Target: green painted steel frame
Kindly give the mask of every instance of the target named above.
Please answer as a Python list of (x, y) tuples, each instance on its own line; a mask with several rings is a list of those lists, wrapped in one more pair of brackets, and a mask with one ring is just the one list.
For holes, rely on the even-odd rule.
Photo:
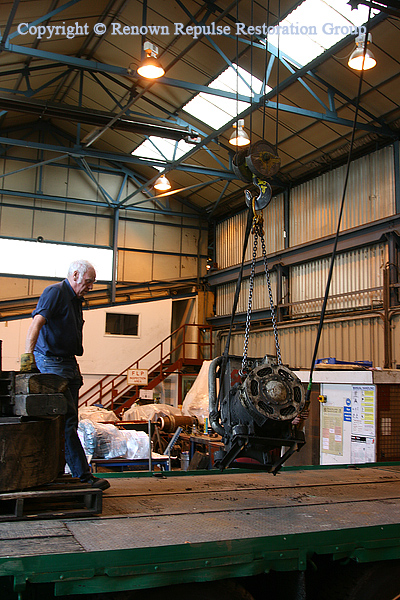
[(393, 559), (400, 559), (400, 524), (344, 529), (298, 534), (213, 542), (109, 551), (63, 554), (0, 559), (0, 576), (12, 576), (14, 580), (14, 590), (19, 593), (24, 591), (27, 584), (54, 583), (55, 596), (119, 591), (151, 588), (181, 583), (211, 581), (234, 577), (245, 577), (271, 571), (304, 571), (313, 555), (331, 555), (333, 560), (352, 559), (358, 562), (366, 562)]

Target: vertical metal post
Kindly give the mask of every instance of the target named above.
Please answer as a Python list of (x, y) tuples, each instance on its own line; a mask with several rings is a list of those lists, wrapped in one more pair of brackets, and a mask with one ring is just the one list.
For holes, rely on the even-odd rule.
[(385, 265), (383, 272), (383, 304), (384, 326), (384, 368), (388, 369), (392, 368), (392, 350), (391, 327), (389, 314), (390, 304), (390, 265)]
[(396, 214), (400, 213), (400, 155), (399, 140), (396, 140), (393, 145), (394, 149), (394, 175), (395, 197), (395, 210)]
[[(147, 23), (147, 0), (143, 0), (142, 17), (142, 26), (145, 27)], [(143, 47), (146, 40), (146, 36), (142, 34), (141, 39), (141, 61), (143, 61), (145, 57), (145, 53)]]
[(119, 208), (114, 208), (113, 233), (113, 259), (112, 270), (111, 293), (111, 303), (115, 303), (116, 299), (116, 285), (117, 279), (118, 257), (118, 240), (119, 218)]
[(277, 281), (276, 304), (276, 317), (278, 323), (281, 319), (281, 307), (283, 290), (282, 281), (283, 274), (282, 265), (278, 264), (276, 267), (277, 277)]
[(284, 247), (285, 249), (289, 248), (290, 244), (290, 218), (289, 220), (290, 212), (290, 189), (286, 188), (284, 191)]
[(149, 446), (149, 470), (151, 473), (152, 469), (152, 456), (151, 437), (152, 439), (151, 430), (151, 421), (149, 418), (148, 423), (148, 428)]
[[(82, 107), (83, 86), (83, 81), (84, 81), (83, 77), (84, 73), (82, 69), (80, 73), (79, 84), (79, 94), (78, 107)], [(77, 125), (76, 136), (76, 144), (78, 145), (80, 144), (81, 124), (82, 123), (78, 123)]]
[(392, 307), (398, 304), (398, 294), (397, 290), (394, 286), (398, 281), (398, 252), (395, 234), (391, 233), (386, 234), (388, 242), (388, 257), (389, 265), (388, 263), (389, 277), (389, 307)]

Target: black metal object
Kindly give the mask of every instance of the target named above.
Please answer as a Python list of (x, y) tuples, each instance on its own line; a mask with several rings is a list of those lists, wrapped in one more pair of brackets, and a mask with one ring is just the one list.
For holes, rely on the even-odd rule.
[[(222, 436), (225, 449), (215, 454), (214, 466), (224, 469), (240, 458), (235, 466), (250, 466), (276, 473), (290, 456), (305, 444), (304, 434), (292, 423), (304, 407), (305, 398), (303, 385), (296, 375), (286, 367), (277, 364), (268, 356), (261, 359), (248, 359), (250, 371), (246, 378), (242, 381), (240, 376), (241, 358), (229, 356), (227, 367), (220, 383), (222, 389), (218, 401), (216, 391), (216, 381), (219, 376), (218, 370), (222, 362), (222, 357), (215, 358), (210, 365), (209, 378), (210, 422), (213, 429)], [(251, 458), (255, 462), (241, 462)]]

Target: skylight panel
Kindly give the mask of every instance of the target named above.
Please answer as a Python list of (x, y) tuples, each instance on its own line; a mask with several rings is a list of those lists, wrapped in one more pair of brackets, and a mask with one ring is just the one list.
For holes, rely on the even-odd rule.
[[(181, 157), (194, 147), (192, 146), (194, 145), (186, 143), (183, 139), (178, 142), (170, 139), (155, 136), (151, 136), (138, 146), (131, 154), (138, 157), (143, 158), (154, 159), (164, 161), (169, 160), (167, 161), (175, 160)], [(155, 166), (155, 168), (161, 171), (164, 168)]]
[[(249, 103), (231, 98), (200, 92), (182, 108), (183, 110), (202, 121), (214, 129), (218, 129), (227, 122), (250, 106)], [(243, 68), (234, 65), (229, 67), (207, 86), (212, 89), (217, 89), (239, 95), (252, 96), (259, 94), (262, 88), (262, 82)]]
[[(302, 66), (306, 65), (323, 52), (331, 47), (349, 34), (358, 35), (358, 27), (362, 26), (368, 19), (369, 7), (359, 6), (358, 10), (352, 10), (346, 0), (306, 0), (275, 27), (270, 29), (268, 36), (268, 42), (277, 48), (282, 52), (293, 59), (293, 63)], [(377, 14), (378, 10), (372, 13)]]

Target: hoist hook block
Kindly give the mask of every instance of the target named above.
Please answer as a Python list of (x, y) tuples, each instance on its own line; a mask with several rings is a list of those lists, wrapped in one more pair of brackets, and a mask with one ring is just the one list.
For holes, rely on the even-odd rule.
[(261, 179), (265, 179), (273, 177), (279, 170), (281, 165), (280, 159), (275, 150), (267, 141), (262, 139), (254, 143), (248, 149), (245, 158), (245, 164), (255, 176)]
[(236, 176), (242, 181), (247, 182), (251, 182), (254, 175), (262, 180), (269, 179), (273, 177), (279, 170), (281, 165), (281, 161), (275, 150), (267, 141), (262, 139), (235, 153), (232, 162), (232, 168)]
[(238, 178), (239, 179), (244, 182), (249, 183), (252, 181), (253, 174), (247, 166), (245, 160), (247, 149), (237, 152), (234, 156), (232, 162), (232, 167), (233, 171)]
[(255, 176), (253, 176), (253, 183), (255, 187), (259, 189), (259, 194), (257, 197), (253, 197), (249, 189), (245, 190), (246, 203), (249, 208), (253, 206), (256, 211), (260, 211), (268, 205), (272, 198), (272, 189), (270, 185), (266, 180), (262, 180)]

